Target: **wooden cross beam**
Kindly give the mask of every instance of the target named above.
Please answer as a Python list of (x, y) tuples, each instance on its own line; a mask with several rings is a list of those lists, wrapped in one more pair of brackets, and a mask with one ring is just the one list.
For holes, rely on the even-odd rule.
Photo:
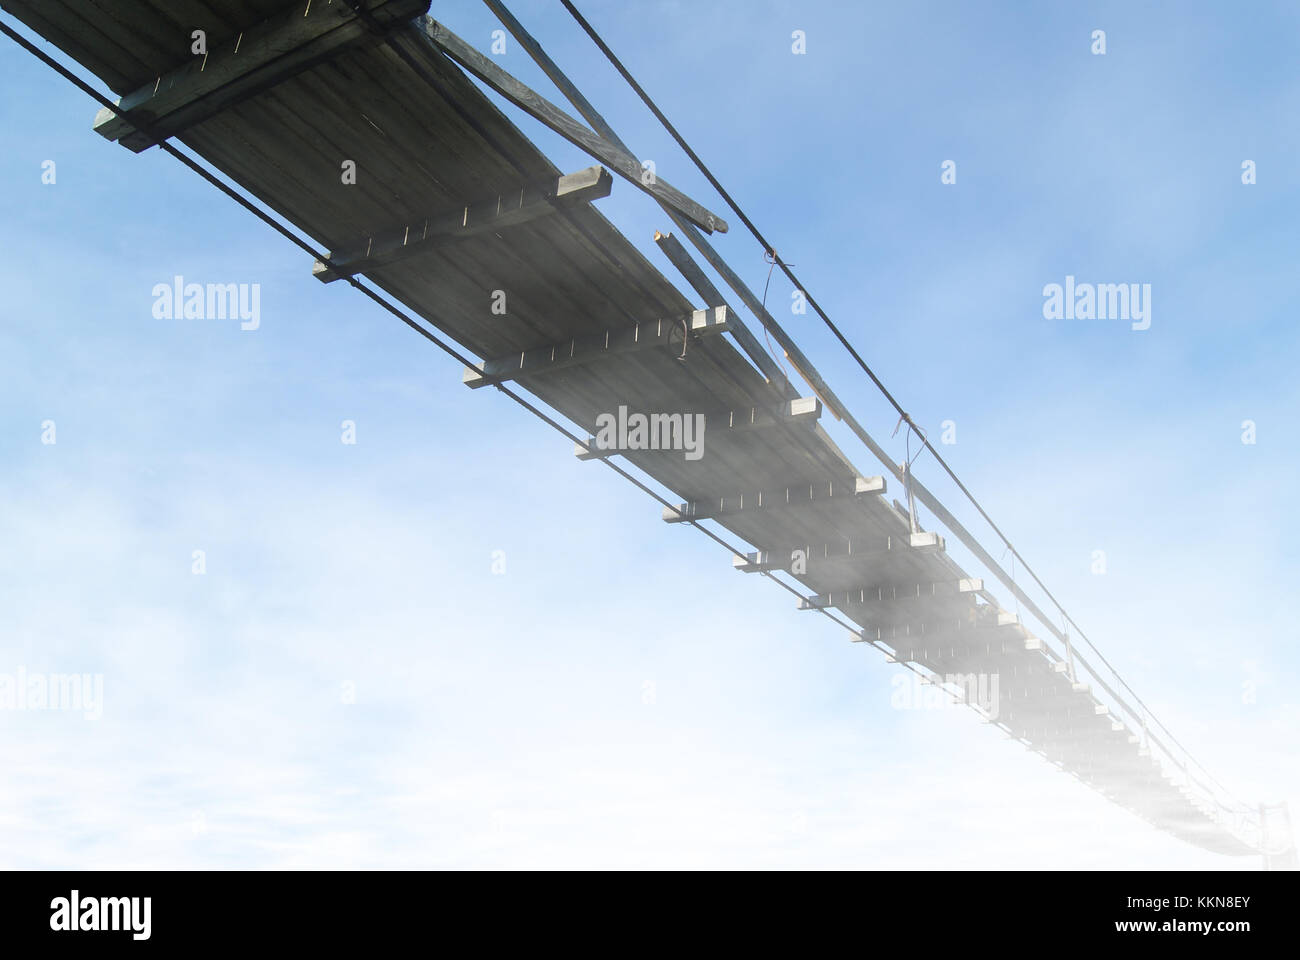
[(939, 534), (914, 534), (902, 537), (886, 535), (855, 543), (847, 537), (843, 544), (806, 545), (771, 551), (757, 551), (733, 557), (733, 567), (743, 572), (764, 572), (779, 570), (790, 572), (798, 560), (814, 569), (826, 566), (850, 567), (858, 563), (893, 557), (910, 550), (929, 552), (944, 551), (944, 539)]
[(437, 21), (425, 16), (421, 22), (423, 38), (470, 73), (520, 108), (654, 198), (668, 205), (705, 232), (727, 233), (728, 225), (724, 219), (708, 210), (642, 166), (638, 160), (621, 147), (598, 135), (528, 87)]
[[(1041, 643), (1039, 639), (1010, 636), (988, 636), (978, 639), (972, 636), (961, 639), (942, 640), (935, 637), (903, 637), (877, 640), (875, 627), (863, 630), (863, 638), (891, 645), (895, 662), (926, 664), (938, 670), (954, 670), (960, 672), (999, 672), (1011, 680), (1049, 682), (1052, 675), (1039, 673), (1033, 669)], [(962, 631), (968, 635), (974, 631)]]
[(312, 274), (326, 283), (351, 275), (368, 272), (458, 240), (480, 236), (539, 219), (555, 212), (557, 208), (606, 197), (611, 191), (612, 177), (608, 171), (597, 165), (538, 184), (527, 185), (510, 192), (480, 199), (443, 214), (388, 229), (338, 252), (331, 251), (328, 264), (316, 260)]
[(926, 664), (938, 669), (971, 672), (1002, 672), (1033, 664), (1026, 646), (1041, 644), (1037, 639), (1002, 638), (961, 645), (919, 640), (899, 643), (893, 654), (895, 661)]
[(965, 601), (974, 606), (974, 596), (983, 590), (983, 581), (972, 577), (951, 581), (942, 581), (919, 584), (887, 585), (833, 592), (799, 600), (799, 609), (803, 610), (835, 607), (853, 611), (869, 620), (883, 622), (888, 621), (905, 622), (910, 619), (916, 619), (918, 612), (927, 609), (925, 605)]
[(751, 494), (740, 494), (679, 504), (677, 507), (664, 507), (662, 517), (665, 522), (675, 523), (729, 516), (741, 513), (805, 505), (850, 502), (863, 495), (879, 495), (885, 493), (886, 483), (882, 476), (856, 477), (847, 483), (823, 482), (771, 491), (761, 491)]
[(659, 319), (591, 336), (522, 351), (487, 360), (474, 367), (465, 367), (462, 379), (466, 386), (476, 389), (498, 382), (545, 374), (576, 365), (593, 362), (610, 355), (658, 347), (680, 346), (684, 335), (701, 336), (721, 333), (728, 329), (732, 319), (725, 306), (710, 310), (698, 310), (680, 317)]
[[(705, 428), (714, 431), (732, 432), (754, 429), (769, 429), (785, 425), (806, 424), (814, 423), (821, 415), (822, 405), (814, 396), (787, 401), (776, 407), (751, 407), (739, 410), (722, 411), (711, 413), (703, 412)], [(575, 443), (575, 455), (581, 460), (594, 460), (629, 452), (619, 448), (605, 449), (599, 447), (596, 438), (592, 437), (585, 443)]]
[[(223, 110), (335, 55), (341, 49), (371, 35), (372, 23), (387, 30), (425, 14), (430, 0), (364, 0), (363, 7), (369, 13), (369, 22), (345, 3), (320, 1), (310, 4), (297, 4), (201, 54), (195, 54), (189, 62), (120, 99), (119, 106), (128, 115), (124, 118), (106, 107), (101, 109), (94, 122), (95, 132), (138, 153), (162, 139), (178, 134)], [(148, 133), (131, 121), (149, 127)]]
[(1033, 738), (1040, 743), (1056, 741), (1060, 742), (1110, 739), (1122, 745), (1128, 742), (1125, 737), (1111, 737), (1110, 733), (1119, 731), (1109, 730), (1105, 725), (1087, 724), (1085, 718), (1081, 718), (1081, 722), (1047, 724), (1040, 721), (1028, 721), (1016, 725), (1022, 736)]
[[(1038, 687), (1009, 685), (1003, 681), (1000, 685), (999, 695), (1003, 702), (1011, 706), (1022, 703), (1048, 703), (1053, 702), (1062, 703), (1069, 692), (1057, 687), (1044, 686)], [(1104, 728), (1098, 727), (1099, 732)]]
[(893, 646), (929, 639), (952, 639), (962, 643), (962, 638), (973, 639), (982, 636), (1004, 635), (1023, 639), (1032, 637), (1031, 633), (1018, 623), (1006, 624), (998, 622), (992, 617), (981, 617), (989, 608), (966, 609), (961, 617), (947, 612), (940, 615), (924, 615), (905, 624), (870, 629), (870, 639), (887, 643)]
[(1107, 727), (1118, 718), (1112, 716), (1108, 706), (1097, 701), (1093, 697), (1066, 690), (1057, 695), (1049, 698), (1026, 699), (1022, 697), (1010, 699), (1009, 715), (1014, 715), (1017, 711), (1021, 717), (1030, 717), (1044, 712), (1065, 711), (1074, 719), (1084, 718), (1082, 722), (1100, 724)]
[[(1063, 698), (1046, 698), (1038, 701), (1010, 701), (1004, 704), (999, 716), (1009, 725), (1019, 726), (1053, 720), (1082, 725), (1094, 725), (1101, 731), (1109, 733), (1113, 722), (1105, 705), (1081, 703)], [(1122, 738), (1116, 738), (1118, 744), (1127, 747), (1127, 742)]]

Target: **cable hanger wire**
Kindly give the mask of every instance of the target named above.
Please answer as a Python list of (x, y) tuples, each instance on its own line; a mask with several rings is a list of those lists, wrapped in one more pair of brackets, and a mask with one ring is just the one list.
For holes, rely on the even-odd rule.
[[(759, 319), (763, 327), (765, 341), (769, 352), (779, 365), (786, 380), (791, 381), (788, 370), (782, 357), (773, 349), (768, 326), (764, 317), (760, 314)], [(766, 249), (763, 253), (764, 262), (770, 265), (768, 270), (763, 293), (762, 302), (764, 313), (766, 313), (766, 299), (768, 294), (772, 272), (775, 268), (777, 261), (775, 251)]]

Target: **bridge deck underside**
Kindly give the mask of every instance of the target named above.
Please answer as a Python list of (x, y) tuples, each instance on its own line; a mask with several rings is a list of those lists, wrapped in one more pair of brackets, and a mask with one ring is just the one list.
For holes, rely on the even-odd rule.
[[(793, 577), (901, 660), (937, 676), (983, 674), (999, 678), (996, 724), (1155, 825), (1200, 846), (1231, 855), (1253, 852), (1160, 770), (1131, 721), (1108, 712), (1089, 688), (1071, 682), (1058, 655), (1011, 618), (987, 591), (954, 586), (970, 577), (943, 550), (912, 547), (908, 518), (880, 492), (853, 493), (859, 472), (816, 422), (781, 422), (763, 429), (727, 430), (718, 412), (770, 408), (791, 396), (767, 381), (727, 334), (692, 338), (681, 360), (681, 343), (600, 356), (588, 363), (517, 378), (521, 386), (594, 436), (599, 415), (618, 411), (704, 413), (709, 417), (701, 459), (689, 460), (678, 450), (619, 453), (687, 503), (721, 508), (714, 522), (783, 565), (795, 549), (807, 549), (807, 566)], [(328, 250), (347, 249), (377, 232), (453, 211), (472, 199), (507, 193), (561, 172), (412, 24), (379, 41), (353, 45), (192, 127), (179, 137), (189, 148)], [(691, 302), (588, 202), (498, 232), (463, 238), (367, 273), (369, 279), (479, 358), (489, 359), (687, 315), (704, 305)], [(112, 4), (6, 0), (3, 6), (123, 95), (184, 64), (196, 26), (216, 45), (285, 8), (280, 0), (124, 0)], [(339, 171), (344, 160), (356, 161), (356, 184), (344, 184)], [(506, 291), (506, 313), (492, 312), (495, 290)]]

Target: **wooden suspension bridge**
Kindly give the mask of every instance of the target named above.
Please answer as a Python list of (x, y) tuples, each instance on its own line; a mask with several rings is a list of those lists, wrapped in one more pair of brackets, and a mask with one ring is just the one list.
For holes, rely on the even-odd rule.
[[(317, 249), (315, 279), (353, 284), (456, 356), (466, 355), (463, 383), (505, 390), (573, 438), (576, 456), (605, 462), (661, 499), (663, 521), (694, 525), (730, 548), (736, 570), (771, 577), (799, 596), (799, 607), (828, 616), (889, 658), (943, 688), (955, 675), (999, 678), (999, 707), (981, 718), (1159, 828), (1206, 849), (1234, 856), (1261, 852), (1260, 821), (1190, 759), (1120, 679), (1085, 652), (930, 491), (872, 437), (718, 252), (709, 236), (729, 230), (725, 219), (646, 170), (601, 115), (501, 2), (485, 1), (582, 118), (574, 118), (427, 15), (426, 0), (5, 0), (0, 7), (82, 66), (113, 92), (94, 122), (94, 132), (135, 152), (179, 141), (205, 168), (217, 171)], [(698, 458), (685, 457), (661, 420), (662, 444), (598, 444), (600, 418), (624, 410), (703, 417), (708, 434)], [(592, 204), (616, 187), (644, 191), (660, 204), (671, 230), (654, 236), (663, 263), (656, 267)], [(556, 168), (484, 92), (486, 87), (590, 155), (595, 165), (569, 173)], [(864, 471), (835, 444), (819, 422), (826, 409), (848, 425), (885, 471)], [(741, 306), (780, 344), (799, 381), (793, 383), (741, 315)], [(962, 542), (996, 582), (961, 568), (946, 551), (946, 535)], [(518, 393), (520, 389), (585, 432), (573, 434)], [(487, 291), (504, 291), (509, 310), (493, 313)], [(917, 500), (946, 531), (922, 529)], [(345, 159), (365, 174), (348, 183), (339, 174)], [(203, 30), (205, 51), (193, 52), (195, 29)], [(659, 497), (632, 470), (672, 494)], [(704, 264), (727, 284), (726, 294), (706, 274)]]

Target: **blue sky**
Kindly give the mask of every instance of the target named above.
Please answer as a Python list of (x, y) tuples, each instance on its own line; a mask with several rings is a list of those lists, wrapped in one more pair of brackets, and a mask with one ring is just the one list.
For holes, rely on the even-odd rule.
[[(12, 867), (828, 866), (833, 867), (1246, 867), (1158, 833), (960, 711), (891, 708), (898, 670), (768, 583), (733, 573), (727, 553), (694, 531), (661, 523), (657, 505), (495, 392), (465, 390), (456, 366), (354, 291), (313, 281), (308, 258), (157, 149), (136, 156), (90, 132), (96, 104), (6, 39), (0, 55), (0, 215), (8, 228), (0, 341), (0, 671), (103, 674), (103, 717), (34, 710), (0, 712), (10, 783), (0, 804), (0, 863)], [(1291, 601), (1300, 575), (1293, 490), (1298, 403), (1294, 227), (1297, 198), (1293, 6), (890, 4), (586, 3), (581, 7), (920, 424), (957, 423), (944, 455), (1120, 672), (1216, 776), (1244, 800), (1296, 798), (1300, 706), (1286, 680), (1298, 663)], [(709, 207), (730, 214), (556, 3), (517, 2), (512, 7), (643, 159)], [(260, 283), (262, 324), (153, 319), (151, 288), (177, 274), (202, 282)], [(1152, 284), (1151, 329), (1115, 320), (1044, 320), (1042, 288), (1065, 278)], [(892, 412), (811, 313), (784, 322), (874, 436), (903, 458)], [(600, 207), (671, 277), (651, 238), (667, 218), (619, 180)], [(485, 52), (497, 23), (479, 3), (442, 4), (435, 15)], [(737, 226), (715, 245), (756, 289), (766, 277), (760, 247)], [(566, 171), (592, 161), (511, 108), (506, 110)], [(916, 472), (973, 530), (987, 531), (924, 457)], [(500, 64), (558, 102), (559, 97), (512, 41)], [(826, 426), (865, 473), (881, 472), (858, 442), (828, 418)], [(791, 288), (777, 274), (768, 302), (788, 304)], [(1089, 53), (1094, 29), (1107, 31), (1107, 55)], [(356, 421), (358, 443), (340, 444), (342, 420)], [(791, 31), (806, 31), (807, 54), (791, 54)], [(957, 163), (957, 184), (940, 184), (942, 161)], [(1241, 184), (1242, 161), (1256, 161), (1258, 183)]]

